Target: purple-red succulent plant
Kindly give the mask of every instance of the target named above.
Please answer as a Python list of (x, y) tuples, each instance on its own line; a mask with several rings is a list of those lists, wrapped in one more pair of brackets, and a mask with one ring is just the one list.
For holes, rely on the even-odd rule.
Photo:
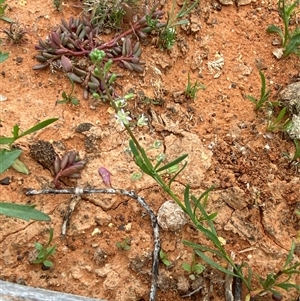
[(63, 177), (78, 178), (80, 177), (80, 172), (85, 166), (85, 161), (80, 160), (78, 159), (78, 155), (76, 151), (69, 151), (61, 158), (57, 155), (54, 162), (54, 168), (55, 176), (54, 183), (57, 188), (60, 188), (59, 179)]

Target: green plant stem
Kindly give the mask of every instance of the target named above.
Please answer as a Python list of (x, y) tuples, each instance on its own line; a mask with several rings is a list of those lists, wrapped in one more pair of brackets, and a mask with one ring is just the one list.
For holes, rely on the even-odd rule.
[[(288, 40), (290, 39), (289, 28), (289, 19), (286, 15), (286, 13), (285, 0), (278, 1), (279, 11), (281, 10), (282, 12), (282, 16), (284, 24), (284, 35), (283, 48), (285, 48)], [(280, 4), (282, 4), (282, 7), (280, 7)]]

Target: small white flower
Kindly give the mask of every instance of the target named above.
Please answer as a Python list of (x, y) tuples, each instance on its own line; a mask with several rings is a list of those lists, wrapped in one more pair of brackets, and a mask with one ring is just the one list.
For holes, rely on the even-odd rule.
[(119, 110), (117, 114), (114, 116), (117, 118), (117, 122), (121, 123), (122, 126), (127, 125), (128, 125), (130, 120), (131, 120), (133, 119), (129, 116), (127, 116), (131, 113), (129, 112), (124, 112), (124, 110), (123, 109)]
[(145, 114), (142, 114), (139, 118), (137, 122), (137, 126), (140, 127), (147, 125), (148, 118), (143, 115)]
[(121, 99), (119, 99), (115, 100), (115, 103), (118, 108), (122, 108), (126, 106), (127, 104), (126, 100), (123, 98)]

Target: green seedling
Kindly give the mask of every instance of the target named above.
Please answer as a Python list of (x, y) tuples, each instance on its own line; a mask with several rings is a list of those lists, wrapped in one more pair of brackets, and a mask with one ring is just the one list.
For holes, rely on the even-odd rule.
[(49, 239), (46, 245), (44, 246), (40, 243), (39, 242), (35, 242), (34, 245), (37, 251), (38, 251), (37, 258), (31, 263), (35, 264), (39, 264), (42, 263), (44, 267), (49, 268), (53, 267), (53, 262), (48, 259), (51, 256), (56, 252), (56, 245), (52, 246), (49, 245), (51, 244), (53, 237), (53, 228), (50, 228), (49, 232)]
[(271, 110), (269, 121), (268, 119), (267, 127), (267, 131), (275, 132), (282, 131), (286, 131), (289, 126), (291, 122), (292, 121), (288, 118), (285, 118), (287, 108), (285, 107), (283, 107), (276, 118), (274, 119), (272, 118), (273, 114), (273, 113)]
[[(176, 14), (174, 13), (174, 9), (176, 2), (177, 1), (173, 1), (171, 12), (169, 13), (168, 14), (167, 24), (160, 30), (159, 37), (159, 44), (162, 48), (167, 49), (171, 49), (175, 43), (176, 39), (176, 27), (179, 26), (190, 23), (188, 19), (182, 19), (184, 18), (197, 6), (200, 0), (196, 0), (195, 2), (191, 4), (191, 2), (187, 0), (185, 0), (185, 1), (180, 11)], [(188, 7), (186, 6), (191, 5)]]
[(119, 250), (130, 250), (130, 239), (126, 237), (123, 241), (124, 242), (116, 242), (116, 245)]
[[(120, 6), (120, 1), (116, 0), (85, 0), (83, 2), (84, 10), (89, 13), (90, 13), (93, 25), (97, 23), (99, 27), (111, 29), (116, 30), (120, 30), (121, 26), (123, 22), (124, 15), (126, 15), (126, 11), (124, 11), (124, 5), (127, 7), (135, 2), (131, 0), (123, 0)], [(131, 22), (130, 18), (128, 21)]]
[(57, 11), (61, 11), (62, 9), (62, 1), (60, 0), (53, 0), (53, 4)]
[(185, 93), (188, 98), (195, 99), (196, 97), (197, 92), (201, 89), (205, 89), (205, 86), (202, 84), (198, 82), (198, 79), (193, 85), (190, 78), (190, 73), (188, 73), (188, 82), (185, 91)]
[(172, 264), (168, 259), (168, 257), (166, 253), (161, 249), (159, 253), (160, 260), (161, 260), (166, 267), (172, 266), (170, 265)]
[(63, 99), (61, 100), (57, 100), (56, 104), (63, 104), (70, 103), (74, 105), (78, 105), (79, 104), (79, 100), (73, 95), (74, 89), (74, 82), (70, 76), (68, 76), (69, 79), (71, 83), (71, 90), (69, 94), (67, 94), (64, 90), (61, 95)]
[(20, 134), (20, 129), (18, 125), (14, 125), (12, 132), (13, 137), (0, 137), (0, 163), (1, 161), (0, 170), (0, 174), (4, 172), (7, 169), (12, 166), (17, 170), (24, 173), (29, 173), (27, 168), (21, 161), (17, 161), (18, 157), (22, 154), (22, 150), (18, 149), (12, 149), (12, 144), (18, 139), (44, 128), (59, 119), (57, 118), (53, 118), (44, 121), (21, 133)]
[(193, 254), (192, 264), (184, 263), (182, 264), (182, 268), (190, 274), (189, 277), (191, 280), (195, 280), (200, 274), (202, 274), (206, 267), (199, 263), (196, 263), (195, 254)]
[(296, 166), (300, 165), (300, 144), (298, 140), (296, 139), (293, 140), (295, 147), (295, 152), (293, 156), (292, 157), (289, 153), (285, 152), (283, 154), (290, 162), (289, 161), (289, 166)]
[(9, 53), (3, 53), (1, 50), (0, 52), (0, 63), (4, 62), (7, 58), (8, 60)]
[(270, 90), (266, 90), (266, 83), (265, 76), (263, 72), (259, 71), (260, 76), (261, 80), (261, 88), (260, 99), (258, 99), (250, 95), (247, 95), (247, 98), (255, 104), (255, 110), (258, 110), (262, 108), (265, 104), (269, 100)]
[(9, 5), (5, 4), (6, 0), (0, 0), (0, 19), (7, 22), (11, 23), (12, 21), (13, 20), (5, 16), (5, 10), (9, 7), (7, 6)]
[(290, 30), (290, 23), (292, 15), (297, 15), (297, 9), (299, 11), (298, 7), (300, 2), (300, 0), (297, 0), (289, 5), (285, 0), (278, 0), (278, 9), (279, 15), (282, 19), (284, 24), (284, 30), (282, 31), (278, 26), (272, 25), (268, 26), (267, 31), (269, 33), (277, 33), (280, 37), (282, 41), (282, 46), (284, 50), (283, 56), (287, 56), (291, 54), (291, 53), (295, 53), (296, 55), (300, 56), (300, 27), (297, 26), (294, 30)]
[(2, 202), (0, 202), (0, 214), (8, 216), (8, 217), (12, 217), (20, 219), (27, 221), (32, 220), (43, 221), (47, 221), (51, 220), (49, 216), (35, 209), (35, 205), (24, 205), (12, 203)]

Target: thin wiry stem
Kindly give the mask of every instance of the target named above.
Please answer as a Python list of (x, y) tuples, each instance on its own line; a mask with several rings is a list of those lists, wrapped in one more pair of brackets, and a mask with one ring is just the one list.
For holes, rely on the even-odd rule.
[(128, 191), (123, 189), (105, 188), (83, 188), (75, 187), (77, 188), (61, 189), (47, 189), (39, 190), (29, 189), (26, 193), (27, 196), (30, 196), (44, 194), (73, 194), (77, 195), (94, 193), (111, 194), (121, 195), (129, 197), (135, 200), (146, 210), (150, 217), (151, 221), (151, 225), (153, 229), (154, 245), (153, 255), (152, 272), (152, 280), (149, 298), (150, 301), (155, 301), (155, 299), (157, 288), (158, 271), (159, 261), (159, 253), (161, 245), (160, 241), (159, 232), (159, 227), (156, 216), (152, 209), (148, 205), (143, 197), (139, 196), (133, 191)]

